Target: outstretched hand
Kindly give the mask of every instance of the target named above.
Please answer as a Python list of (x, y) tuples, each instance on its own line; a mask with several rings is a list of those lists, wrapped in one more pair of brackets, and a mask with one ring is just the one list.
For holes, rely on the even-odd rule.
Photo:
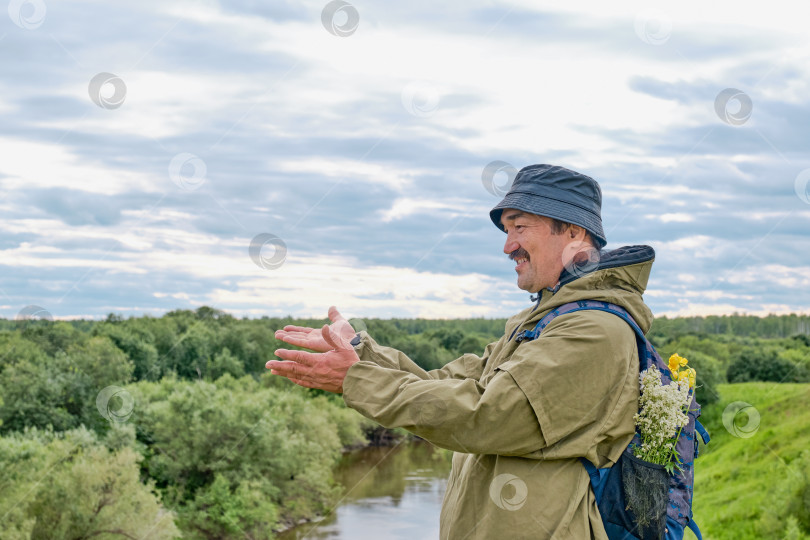
[[(292, 325), (287, 325), (281, 330), (275, 331), (275, 338), (291, 345), (302, 347), (320, 352), (325, 352), (334, 348), (323, 338), (323, 329), (319, 329)], [(328, 311), (328, 316), (332, 323), (329, 327), (340, 339), (344, 339), (348, 342), (355, 337), (355, 331), (350, 324), (339, 312), (335, 306), (331, 306)]]
[(349, 368), (360, 360), (350, 342), (356, 333), (348, 322), (333, 305), (329, 310), (329, 318), (333, 321), (332, 325), (325, 325), (320, 329), (289, 325), (276, 332), (276, 338), (287, 343), (317, 351), (313, 353), (297, 350), (277, 349), (274, 354), (285, 361), (270, 360), (266, 364), (266, 368), (270, 369), (272, 374), (283, 376), (301, 386), (339, 393), (343, 393), (343, 382)]

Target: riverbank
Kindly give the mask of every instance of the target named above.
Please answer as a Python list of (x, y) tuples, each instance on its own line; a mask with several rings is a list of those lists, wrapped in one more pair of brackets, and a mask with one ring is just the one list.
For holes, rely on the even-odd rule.
[(278, 540), (328, 539), (375, 540), (382, 538), (437, 538), (439, 513), (450, 469), (450, 453), (415, 437), (404, 437), (395, 444), (388, 446), (368, 446), (344, 454), (334, 472), (335, 481), (342, 486), (340, 498), (327, 515), (311, 522), (303, 523), (277, 534)]

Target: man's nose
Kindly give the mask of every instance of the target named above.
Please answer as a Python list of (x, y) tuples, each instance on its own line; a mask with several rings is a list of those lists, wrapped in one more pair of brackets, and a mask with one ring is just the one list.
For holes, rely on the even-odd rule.
[(503, 252), (508, 255), (514, 251), (519, 248), (519, 244), (513, 239), (508, 234), (504, 245)]

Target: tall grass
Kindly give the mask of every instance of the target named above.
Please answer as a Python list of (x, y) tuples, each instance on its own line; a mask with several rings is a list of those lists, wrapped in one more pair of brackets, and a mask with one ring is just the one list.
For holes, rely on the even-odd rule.
[[(701, 454), (696, 463), (694, 514), (706, 540), (787, 539), (794, 540), (807, 539), (810, 531), (810, 384), (757, 383), (719, 384), (720, 402), (704, 408), (701, 420), (712, 435), (711, 443), (705, 447), (701, 444)], [(742, 402), (752, 405), (753, 409), (738, 413), (732, 424), (732, 407), (728, 407), (735, 402)], [(757, 412), (759, 416), (758, 429), (753, 430)], [(688, 531), (686, 538), (696, 538)], [(747, 426), (749, 434), (740, 431)], [(727, 411), (724, 425), (723, 411)]]

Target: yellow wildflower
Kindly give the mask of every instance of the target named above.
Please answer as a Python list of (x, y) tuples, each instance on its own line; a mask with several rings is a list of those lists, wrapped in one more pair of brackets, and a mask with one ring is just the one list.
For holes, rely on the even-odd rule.
[(681, 357), (676, 354), (672, 354), (668, 361), (668, 366), (673, 375), (674, 376), (678, 369), (680, 362)]

